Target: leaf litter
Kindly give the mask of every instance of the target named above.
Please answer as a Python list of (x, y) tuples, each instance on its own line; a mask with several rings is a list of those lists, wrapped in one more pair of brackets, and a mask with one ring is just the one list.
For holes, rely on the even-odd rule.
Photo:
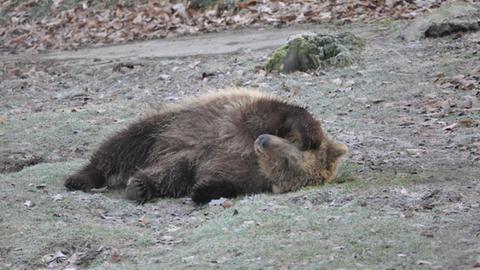
[(107, 1), (91, 2), (83, 2), (67, 5), (67, 1), (59, 0), (51, 1), (50, 7), (44, 7), (44, 16), (35, 15), (33, 11), (41, 8), (38, 0), (17, 1), (7, 0), (0, 5), (0, 12), (6, 19), (0, 22), (0, 52), (42, 51), (52, 49), (72, 49), (86, 46), (123, 43), (130, 41), (170, 37), (180, 35), (217, 31), (222, 28), (259, 27), (266, 25), (280, 26), (298, 23), (322, 23), (336, 21), (350, 22), (359, 21), (372, 21), (386, 19), (411, 19), (439, 6), (445, 0), (417, 1), (402, 1), (398, 0), (377, 2), (368, 0), (304, 1), (297, 0), (287, 1), (232, 1), (233, 5), (223, 1), (204, 9), (188, 4), (195, 1), (172, 1), (150, 0), (145, 3), (125, 4), (121, 0), (110, 6)]

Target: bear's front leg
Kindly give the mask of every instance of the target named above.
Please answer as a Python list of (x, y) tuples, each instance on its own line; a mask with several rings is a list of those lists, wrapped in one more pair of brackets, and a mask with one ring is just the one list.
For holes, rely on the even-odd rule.
[(272, 192), (275, 194), (285, 193), (291, 191), (288, 188), (282, 187), (282, 185), (273, 184), (272, 187)]
[(126, 190), (126, 195), (127, 199), (138, 202), (138, 203), (143, 204), (153, 198), (155, 193), (155, 189), (153, 185), (150, 180), (144, 177), (140, 176), (134, 176), (128, 179)]

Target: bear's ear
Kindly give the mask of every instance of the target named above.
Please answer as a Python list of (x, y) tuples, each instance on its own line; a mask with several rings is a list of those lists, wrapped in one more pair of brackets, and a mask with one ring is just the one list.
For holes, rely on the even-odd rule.
[(333, 160), (333, 159), (337, 159), (344, 155), (348, 152), (348, 149), (346, 145), (341, 143), (333, 143), (329, 146), (328, 153), (328, 157)]

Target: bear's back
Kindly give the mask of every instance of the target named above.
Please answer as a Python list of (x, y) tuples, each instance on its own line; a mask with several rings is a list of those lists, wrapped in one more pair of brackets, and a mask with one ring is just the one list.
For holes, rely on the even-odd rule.
[(249, 151), (253, 151), (252, 145), (255, 138), (251, 136), (245, 131), (244, 122), (245, 115), (258, 100), (275, 100), (275, 99), (255, 91), (238, 91), (240, 92), (217, 93), (199, 98), (192, 101), (167, 108), (159, 114), (171, 118), (168, 125), (160, 127), (157, 139), (166, 144), (165, 146), (172, 149), (187, 148), (197, 149), (200, 148), (227, 148), (231, 151), (239, 151), (244, 152), (248, 147)]

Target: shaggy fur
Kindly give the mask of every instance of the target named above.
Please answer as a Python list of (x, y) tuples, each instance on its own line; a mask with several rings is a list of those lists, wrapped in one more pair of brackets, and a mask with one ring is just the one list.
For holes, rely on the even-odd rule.
[(65, 184), (67, 188), (88, 191), (93, 188), (108, 187), (126, 187), (127, 198), (143, 203), (155, 197), (177, 197), (190, 195), (195, 203), (201, 204), (220, 197), (233, 197), (238, 195), (265, 192), (287, 192), (308, 185), (317, 185), (333, 179), (341, 156), (347, 152), (346, 145), (334, 143), (326, 137), (317, 120), (306, 110), (298, 106), (290, 104), (278, 98), (252, 91), (238, 90), (222, 94), (218, 93), (198, 98), (191, 102), (168, 107), (156, 114), (136, 122), (113, 136), (101, 145), (84, 168), (66, 179)]

